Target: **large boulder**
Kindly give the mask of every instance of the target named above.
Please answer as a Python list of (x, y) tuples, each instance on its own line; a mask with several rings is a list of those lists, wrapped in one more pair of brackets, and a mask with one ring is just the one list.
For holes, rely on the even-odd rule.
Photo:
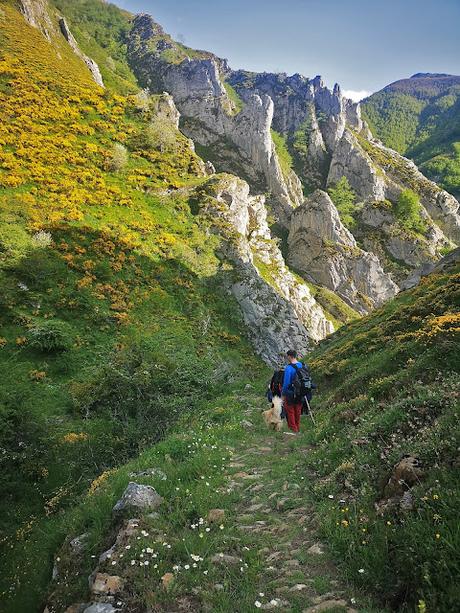
[(163, 498), (159, 495), (153, 487), (132, 482), (130, 482), (126, 488), (122, 496), (113, 507), (112, 512), (115, 514), (121, 514), (127, 511), (143, 511), (155, 509), (163, 503)]

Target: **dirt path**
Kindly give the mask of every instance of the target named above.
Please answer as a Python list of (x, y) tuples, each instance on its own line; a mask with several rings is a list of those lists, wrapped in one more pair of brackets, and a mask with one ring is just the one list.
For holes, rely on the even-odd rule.
[[(306, 507), (303, 492), (306, 487), (306, 477), (302, 471), (302, 457), (309, 450), (301, 445), (302, 436), (296, 437), (285, 433), (263, 432), (257, 427), (240, 446), (235, 447), (227, 473), (229, 491), (238, 491), (240, 497), (235, 509), (237, 529), (251, 536), (260, 556), (265, 560), (264, 571), (260, 576), (258, 589), (259, 597), (254, 607), (264, 610), (299, 611), (311, 613), (323, 611), (345, 611), (352, 613), (357, 610), (352, 592), (339, 582), (337, 572), (328, 555), (325, 546), (317, 540), (315, 526), (318, 520), (311, 508)], [(251, 416), (254, 422), (257, 417)]]

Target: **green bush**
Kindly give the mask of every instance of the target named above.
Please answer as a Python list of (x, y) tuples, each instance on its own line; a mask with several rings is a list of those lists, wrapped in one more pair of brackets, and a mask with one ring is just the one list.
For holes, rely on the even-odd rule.
[(173, 152), (176, 148), (178, 144), (176, 132), (174, 125), (166, 119), (162, 118), (155, 118), (148, 126), (137, 133), (130, 141), (129, 146), (135, 150), (147, 151), (156, 150), (162, 153), (169, 152)]
[(0, 268), (10, 267), (19, 262), (33, 247), (33, 241), (31, 237), (22, 226), (12, 223), (5, 223), (0, 225)]
[(340, 215), (342, 221), (346, 227), (351, 228), (356, 224), (353, 214), (356, 210), (356, 195), (345, 176), (342, 176), (336, 184), (328, 189), (329, 194)]
[(395, 212), (397, 217), (406, 228), (419, 231), (423, 231), (425, 226), (421, 217), (421, 207), (418, 195), (410, 189), (406, 189), (401, 192), (395, 207)]
[(37, 322), (28, 332), (27, 337), (28, 345), (32, 348), (44, 352), (60, 352), (69, 350), (73, 343), (72, 329), (70, 325), (62, 320), (53, 319)]

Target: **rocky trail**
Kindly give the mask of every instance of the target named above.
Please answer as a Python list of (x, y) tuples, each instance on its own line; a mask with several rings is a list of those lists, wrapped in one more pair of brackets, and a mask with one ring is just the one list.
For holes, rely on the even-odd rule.
[[(236, 526), (239, 531), (250, 534), (260, 556), (264, 561), (264, 572), (260, 575), (258, 598), (254, 606), (263, 610), (300, 611), (311, 613), (323, 611), (345, 612), (352, 613), (357, 611), (356, 600), (351, 590), (340, 582), (337, 571), (329, 557), (325, 545), (318, 541), (317, 527), (320, 520), (312, 508), (307, 505), (303, 494), (308, 485), (308, 476), (302, 472), (302, 455), (308, 453), (308, 446), (304, 446), (286, 431), (279, 433), (268, 433), (255, 431), (249, 439), (234, 450), (228, 472), (229, 488), (239, 491), (240, 500), (235, 509)], [(283, 470), (285, 457), (295, 455), (296, 463), (286, 463), (287, 471)], [(304, 428), (312, 427), (305, 416)]]
[[(381, 613), (383, 609), (374, 607), (366, 596), (343, 583), (326, 546), (319, 537), (320, 518), (309, 500), (308, 492), (313, 482), (305, 470), (304, 459), (312, 448), (308, 441), (312, 423), (304, 416), (300, 435), (268, 431), (262, 421), (259, 408), (248, 408), (240, 412), (235, 435), (211, 447), (216, 455), (207, 457), (208, 468), (214, 467), (215, 477), (205, 470), (203, 475), (189, 477), (198, 487), (219, 485), (217, 490), (197, 494), (200, 510), (191, 520), (190, 506), (170, 499), (159, 483), (166, 483), (170, 478), (170, 468), (173, 462), (168, 454), (163, 457), (163, 467), (129, 474), (132, 480), (114, 507), (111, 532), (95, 544), (92, 552), (93, 568), (89, 580), (92, 601), (64, 607), (58, 596), (59, 587), (49, 602), (46, 612), (89, 613), (184, 611), (235, 611), (276, 610), (297, 613), (318, 613), (322, 611), (356, 613)], [(85, 549), (85, 534), (66, 544), (57, 559), (54, 573), (58, 586), (65, 584), (73, 573), (77, 573), (74, 557)], [(139, 572), (141, 576), (143, 597), (150, 594), (151, 602), (139, 601)], [(181, 490), (176, 472), (174, 491)], [(192, 486), (186, 489), (187, 496), (191, 496)], [(222, 465), (213, 464), (218, 456)], [(154, 488), (142, 483), (156, 483)]]

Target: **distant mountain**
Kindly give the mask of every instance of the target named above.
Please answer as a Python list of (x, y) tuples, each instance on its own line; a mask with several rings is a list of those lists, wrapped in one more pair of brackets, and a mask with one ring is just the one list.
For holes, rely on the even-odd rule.
[(413, 159), (427, 177), (433, 180), (457, 197), (460, 195), (460, 76), (436, 73), (416, 73), (412, 77), (394, 82), (363, 101), (362, 106), (363, 114), (375, 136), (381, 139), (384, 144)]

